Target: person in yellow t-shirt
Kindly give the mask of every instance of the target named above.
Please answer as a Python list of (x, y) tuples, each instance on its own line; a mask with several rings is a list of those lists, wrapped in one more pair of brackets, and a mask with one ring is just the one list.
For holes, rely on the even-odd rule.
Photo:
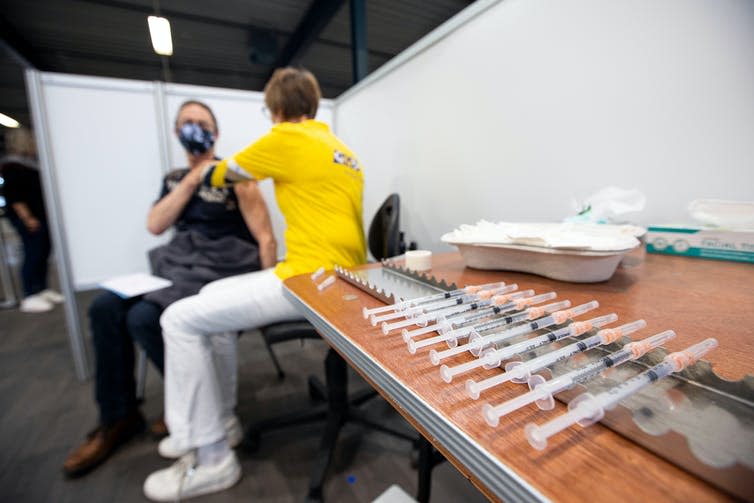
[(336, 264), (348, 266), (366, 262), (366, 246), (362, 222), (363, 176), (362, 167), (356, 155), (334, 135), (324, 123), (314, 120), (321, 95), (317, 81), (311, 73), (302, 69), (285, 68), (276, 70), (265, 88), (265, 102), (274, 124), (270, 132), (230, 158), (204, 165), (203, 183), (220, 186), (236, 183), (251, 183), (270, 177), (274, 182), (276, 198), (287, 225), (285, 234), (286, 256), (276, 267), (210, 283), (197, 294), (171, 304), (162, 315), (161, 323), (165, 345), (165, 413), (170, 435), (160, 442), (158, 449), (163, 458), (182, 458), (171, 467), (152, 473), (144, 483), (144, 494), (152, 500), (165, 501), (223, 490), (235, 484), (240, 477), (240, 466), (231, 448), (239, 443), (242, 435), (234, 413), (236, 398), (236, 331), (286, 320), (301, 319), (301, 315), (283, 295), (282, 280), (294, 275), (311, 272), (322, 266), (329, 268)]

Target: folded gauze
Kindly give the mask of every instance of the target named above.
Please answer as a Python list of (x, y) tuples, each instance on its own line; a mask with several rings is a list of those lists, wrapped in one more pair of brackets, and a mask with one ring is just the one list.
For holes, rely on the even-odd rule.
[(581, 223), (511, 223), (503, 222), (495, 223), (482, 220), (473, 225), (464, 224), (457, 229), (442, 236), (442, 241), (451, 244), (491, 244), (520, 245), (550, 248), (601, 251), (618, 251), (631, 249), (639, 245), (638, 237), (646, 231), (639, 226)]

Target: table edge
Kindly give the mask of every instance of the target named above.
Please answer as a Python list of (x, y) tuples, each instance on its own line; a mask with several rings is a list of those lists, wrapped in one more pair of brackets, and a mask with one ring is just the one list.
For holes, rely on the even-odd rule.
[(369, 377), (373, 384), (379, 387), (421, 424), (432, 437), (442, 440), (442, 446), (446, 449), (495, 495), (506, 501), (530, 502), (534, 499), (543, 502), (551, 501), (509, 467), (493, 456), (457, 427), (451, 423), (418, 395), (399, 381), (393, 374), (379, 364), (360, 348), (351, 342), (345, 335), (319, 315), (310, 305), (284, 284), (284, 296), (293, 303), (325, 339), (352, 364), (357, 366)]

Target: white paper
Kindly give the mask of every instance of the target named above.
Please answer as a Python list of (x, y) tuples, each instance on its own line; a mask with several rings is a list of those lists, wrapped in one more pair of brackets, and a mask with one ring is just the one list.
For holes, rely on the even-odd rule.
[(123, 298), (130, 298), (171, 286), (172, 282), (166, 279), (155, 276), (145, 273), (136, 273), (114, 277), (102, 282), (99, 286), (112, 292)]

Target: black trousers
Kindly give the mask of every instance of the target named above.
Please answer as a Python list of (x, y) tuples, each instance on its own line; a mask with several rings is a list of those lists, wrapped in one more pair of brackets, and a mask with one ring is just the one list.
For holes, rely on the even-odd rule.
[(147, 356), (162, 374), (164, 366), (164, 348), (159, 320), (163, 308), (157, 304), (137, 298), (131, 299), (123, 299), (110, 292), (103, 292), (93, 302), (89, 309), (89, 314), (96, 360), (95, 398), (99, 408), (101, 424), (109, 424), (125, 416), (136, 408), (135, 356), (134, 343), (138, 344), (145, 349)]
[(39, 229), (34, 232), (30, 232), (19, 218), (13, 215), (9, 219), (21, 238), (24, 250), (24, 259), (21, 272), (24, 294), (26, 297), (39, 293), (47, 288), (48, 260), (51, 250), (51, 246), (48, 228), (46, 222), (42, 221)]

